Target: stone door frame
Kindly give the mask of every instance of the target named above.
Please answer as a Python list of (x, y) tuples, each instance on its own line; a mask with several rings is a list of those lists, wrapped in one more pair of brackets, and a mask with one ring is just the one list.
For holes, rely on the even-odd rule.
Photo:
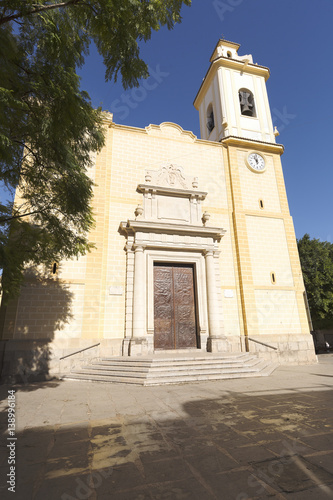
[(166, 250), (146, 249), (146, 281), (147, 285), (146, 294), (147, 298), (146, 315), (146, 328), (149, 351), (154, 350), (154, 277), (153, 275), (155, 263), (184, 264), (193, 265), (195, 284), (195, 297), (197, 312), (198, 342), (202, 351), (206, 351), (206, 347), (208, 334), (207, 319), (207, 300), (206, 283), (205, 260), (202, 252), (179, 252), (172, 250)]
[[(154, 262), (160, 262), (193, 264), (196, 284), (198, 315), (198, 334), (202, 351), (219, 352), (224, 352), (229, 349), (227, 340), (224, 334), (223, 319), (223, 312), (218, 301), (218, 295), (220, 287), (220, 281), (217, 242), (225, 233), (216, 228), (205, 228), (184, 227), (168, 226), (173, 230), (171, 234), (154, 231), (154, 223), (147, 224), (140, 221), (129, 221), (121, 223), (120, 231), (127, 236), (126, 314), (125, 337), (123, 343), (123, 355), (138, 356), (154, 353), (154, 311), (153, 270)], [(170, 239), (176, 240), (171, 243)]]
[(222, 312), (218, 297), (220, 286), (218, 263), (219, 243), (226, 231), (222, 228), (206, 226), (210, 216), (207, 212), (202, 213), (202, 204), (208, 193), (198, 190), (198, 178), (190, 178), (185, 175), (182, 167), (175, 165), (164, 165), (157, 171), (146, 170), (145, 184), (138, 184), (137, 191), (143, 195), (143, 206), (138, 205), (134, 212), (136, 217), (120, 223), (119, 231), (127, 238), (126, 307), (126, 321), (123, 354), (133, 356), (154, 353), (154, 291), (153, 268), (154, 262), (184, 263), (194, 265), (197, 288), (198, 327), (201, 349), (213, 352), (222, 351), (227, 348), (227, 341), (224, 334)]

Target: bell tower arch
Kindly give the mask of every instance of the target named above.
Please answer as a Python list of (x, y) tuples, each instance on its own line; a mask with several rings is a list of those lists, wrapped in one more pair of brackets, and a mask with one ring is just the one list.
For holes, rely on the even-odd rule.
[[(219, 141), (228, 136), (234, 136), (272, 143), (275, 139), (266, 86), (266, 82), (270, 75), (269, 68), (253, 63), (252, 55), (239, 56), (238, 52), (240, 45), (226, 40), (219, 40), (210, 59), (210, 66), (194, 101), (195, 108), (199, 111), (201, 138), (206, 140)], [(212, 111), (214, 117), (213, 128), (211, 117)]]

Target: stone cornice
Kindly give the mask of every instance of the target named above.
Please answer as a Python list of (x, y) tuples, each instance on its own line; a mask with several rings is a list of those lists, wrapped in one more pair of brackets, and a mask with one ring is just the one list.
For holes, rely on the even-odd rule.
[(272, 143), (261, 141), (254, 139), (246, 138), (235, 136), (227, 136), (220, 141), (223, 146), (233, 146), (253, 149), (260, 150), (264, 152), (276, 153), (282, 155), (284, 151), (284, 146), (280, 144)]
[(184, 189), (178, 188), (172, 188), (150, 185), (152, 184), (139, 184), (137, 187), (137, 192), (142, 193), (152, 192), (152, 193), (161, 195), (181, 197), (184, 198), (196, 198), (202, 200), (206, 198), (208, 192), (204, 192), (195, 190)]
[(126, 222), (121, 222), (119, 229), (119, 231), (128, 235), (131, 235), (139, 232), (165, 234), (183, 234), (189, 236), (193, 236), (210, 237), (219, 242), (226, 232), (223, 228), (190, 225), (167, 223), (157, 222), (142, 220), (129, 220)]

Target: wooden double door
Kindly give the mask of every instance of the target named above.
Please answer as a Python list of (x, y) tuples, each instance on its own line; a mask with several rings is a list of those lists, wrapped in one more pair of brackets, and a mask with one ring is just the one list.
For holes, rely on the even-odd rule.
[(161, 350), (192, 348), (198, 347), (195, 290), (194, 269), (192, 265), (162, 264), (154, 264), (154, 348)]

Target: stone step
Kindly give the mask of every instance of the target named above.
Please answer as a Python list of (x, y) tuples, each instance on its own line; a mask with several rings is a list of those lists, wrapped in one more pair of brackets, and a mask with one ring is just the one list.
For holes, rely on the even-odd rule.
[(201, 375), (189, 376), (184, 380), (180, 377), (173, 377), (166, 380), (165, 378), (157, 379), (147, 379), (144, 384), (146, 386), (158, 385), (169, 384), (175, 384), (193, 382), (200, 381), (229, 379), (246, 378), (262, 376), (269, 376), (276, 367), (273, 369), (264, 369), (263, 373), (259, 372), (242, 372), (226, 373), (206, 375), (207, 374)]
[[(241, 373), (236, 373), (225, 374), (215, 375), (199, 375), (186, 378), (186, 380), (183, 380), (179, 377), (175, 377), (166, 381), (164, 378), (158, 379), (147, 379), (143, 385), (148, 386), (160, 385), (169, 384), (177, 384), (194, 382), (220, 380), (234, 379), (255, 377), (260, 376), (256, 373)], [(259, 375), (264, 376), (266, 375)]]
[(213, 367), (209, 365), (197, 367), (184, 366), (180, 369), (166, 370), (162, 369), (153, 371), (142, 371), (123, 369), (115, 370), (97, 366), (87, 366), (77, 370), (73, 370), (71, 374), (84, 375), (95, 375), (113, 378), (114, 377), (126, 377), (144, 379), (160, 378), (181, 377), (186, 377), (194, 375), (219, 374), (244, 373), (257, 373), (266, 368), (270, 364), (266, 361), (260, 360), (255, 366), (248, 366), (245, 364), (239, 367), (228, 366), (220, 367)]
[(68, 380), (79, 380), (87, 382), (92, 382), (97, 381), (107, 383), (121, 383), (126, 384), (145, 385), (144, 382), (145, 379), (134, 378), (130, 377), (112, 377), (106, 376), (104, 377), (100, 375), (95, 375), (95, 374), (88, 376), (84, 374), (75, 373), (71, 373), (62, 377), (62, 378)]
[(120, 366), (122, 367), (145, 368), (155, 369), (157, 367), (169, 367), (189, 365), (193, 365), (197, 366), (208, 363), (211, 365), (216, 364), (224, 364), (224, 363), (236, 365), (241, 365), (245, 359), (249, 362), (252, 360), (257, 363), (258, 358), (254, 356), (245, 358), (232, 358), (224, 357), (204, 358), (198, 357), (188, 358), (162, 359), (152, 360), (148, 359), (144, 361), (139, 360), (129, 361), (119, 359), (115, 360), (111, 358), (103, 358), (99, 361), (91, 363), (95, 365), (115, 367)]
[(93, 374), (88, 377), (86, 375), (78, 374), (70, 374), (65, 376), (64, 378), (72, 380), (79, 380), (83, 381), (124, 384), (142, 385), (145, 386), (164, 385), (179, 384), (212, 380), (221, 380), (265, 376), (269, 376), (277, 367), (279, 363), (272, 363), (261, 372), (246, 372), (224, 373), (205, 375), (196, 374), (195, 376), (162, 378), (148, 379), (142, 379), (130, 377), (122, 377), (116, 376), (112, 377)]
[(95, 375), (113, 378), (114, 376), (126, 378), (127, 377), (142, 379), (161, 379), (159, 378), (169, 379), (175, 377), (179, 378), (200, 375), (213, 375), (239, 373), (256, 373), (260, 372), (260, 369), (256, 369), (244, 367), (237, 369), (232, 368), (226, 369), (214, 369), (207, 367), (200, 370), (189, 369), (180, 371), (180, 370), (169, 371), (167, 372), (162, 371), (155, 373), (147, 372), (149, 373), (144, 373), (121, 371), (114, 372), (112, 371), (95, 370), (89, 369), (83, 369), (71, 372), (74, 374), (83, 375)]
[(203, 355), (176, 357), (171, 356), (167, 357), (162, 357), (162, 355), (158, 355), (154, 357), (150, 356), (137, 358), (113, 357), (114, 358), (100, 358), (99, 362), (118, 363), (125, 365), (146, 365), (159, 364), (163, 363), (170, 364), (180, 363), (193, 361), (197, 362), (202, 361), (206, 362), (207, 361), (213, 362), (216, 361), (221, 361), (225, 360), (229, 362), (236, 362), (243, 359), (249, 359), (249, 357), (255, 358), (255, 355), (252, 356), (246, 353), (236, 353), (238, 354), (220, 355)]
[(171, 384), (209, 380), (213, 380), (259, 376), (267, 376), (276, 368), (273, 364), (256, 356), (244, 352), (237, 355), (207, 355), (167, 357), (158, 357), (142, 359), (114, 358), (103, 358), (99, 360), (95, 360), (90, 364), (74, 370), (62, 378), (79, 380), (137, 384), (142, 385), (152, 385)]
[(191, 362), (184, 364), (161, 364), (151, 365), (150, 367), (138, 366), (124, 366), (120, 364), (95, 363), (80, 367), (85, 370), (99, 370), (107, 372), (107, 371), (115, 373), (115, 372), (122, 371), (126, 368), (126, 372), (134, 374), (147, 373), (156, 374), (160, 372), (166, 373), (170, 372), (179, 371), (178, 372), (191, 370), (200, 371), (210, 368), (214, 368), (215, 370), (232, 369), (241, 369), (245, 367), (251, 368), (261, 364), (261, 360), (254, 358), (245, 363), (237, 363), (221, 362), (221, 361), (213, 363), (209, 362)]

